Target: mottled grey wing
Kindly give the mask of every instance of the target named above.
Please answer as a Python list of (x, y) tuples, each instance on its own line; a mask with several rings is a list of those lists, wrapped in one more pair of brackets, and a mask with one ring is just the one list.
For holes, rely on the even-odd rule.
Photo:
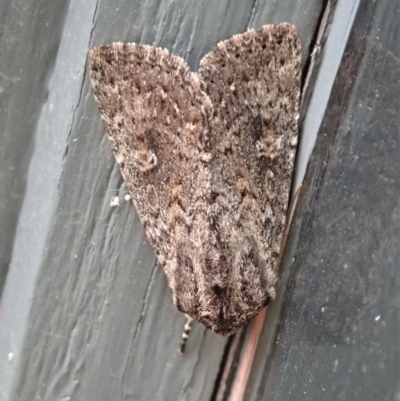
[(300, 46), (294, 28), (286, 24), (276, 27), (268, 26), (259, 31), (252, 31), (220, 44), (215, 51), (206, 56), (198, 74), (191, 73), (184, 61), (166, 51), (145, 46), (115, 44), (95, 49), (91, 53), (91, 77), (97, 101), (118, 162), (148, 236), (166, 272), (178, 308), (220, 334), (233, 334), (275, 296), (276, 266), (285, 219), (296, 144), (300, 69)]
[(210, 207), (211, 230), (217, 256), (211, 258), (203, 268), (208, 284), (204, 298), (209, 298), (209, 303), (204, 302), (197, 318), (217, 332), (226, 333), (234, 332), (251, 318), (275, 296), (276, 271), (285, 222), (297, 142), (301, 65), (301, 47), (295, 28), (287, 23), (275, 26), (271, 25), (236, 36), (219, 44), (216, 49), (203, 58), (198, 75), (202, 81), (202, 86), (212, 102), (214, 109), (210, 141), (212, 152), (210, 185), (213, 203)]
[(204, 161), (209, 157), (208, 144), (209, 121), (213, 106), (200, 88), (199, 78), (191, 72), (184, 61), (165, 50), (131, 44), (116, 44), (92, 49), (90, 57), (90, 75), (97, 103), (118, 164), (150, 241), (167, 275), (174, 294), (175, 303), (182, 310), (188, 310), (198, 290), (192, 263), (184, 255), (193, 253), (194, 248), (203, 248), (208, 241), (204, 221), (209, 202), (207, 195), (208, 191), (209, 172)]

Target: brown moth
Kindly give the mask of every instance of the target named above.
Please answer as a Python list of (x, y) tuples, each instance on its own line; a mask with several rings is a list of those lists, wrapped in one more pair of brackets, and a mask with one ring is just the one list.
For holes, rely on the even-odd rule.
[(192, 72), (184, 60), (163, 49), (142, 45), (117, 43), (93, 49), (90, 54), (90, 75), (97, 103), (118, 164), (149, 239), (167, 276), (177, 308), (219, 334), (230, 335), (244, 325), (274, 298), (279, 256), (286, 216), (297, 141), (301, 66), (301, 45), (294, 26), (286, 24), (264, 26), (261, 30), (252, 30), (222, 42), (202, 59), (198, 73)]

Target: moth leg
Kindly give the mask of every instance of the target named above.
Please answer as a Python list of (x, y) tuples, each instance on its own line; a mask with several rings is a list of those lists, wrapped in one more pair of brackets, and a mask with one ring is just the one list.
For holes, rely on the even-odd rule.
[(179, 353), (184, 353), (186, 345), (192, 326), (194, 319), (186, 315), (187, 319), (187, 321), (184, 327), (184, 330), (182, 334), (182, 339), (179, 350), (181, 352)]

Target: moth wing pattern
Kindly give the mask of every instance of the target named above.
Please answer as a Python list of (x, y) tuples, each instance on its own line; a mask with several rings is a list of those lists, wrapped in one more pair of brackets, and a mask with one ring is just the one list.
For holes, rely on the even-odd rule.
[(259, 312), (275, 295), (276, 265), (285, 219), (297, 137), (297, 121), (300, 86), (300, 44), (294, 27), (287, 23), (248, 32), (221, 43), (203, 59), (198, 73), (193, 73), (182, 59), (164, 50), (147, 46), (118, 43), (93, 49), (90, 56), (90, 75), (95, 95), (116, 159), (149, 239), (167, 275), (176, 307), (220, 334), (231, 334)]
[(174, 294), (175, 302), (181, 310), (191, 309), (184, 300), (190, 300), (198, 290), (192, 266), (184, 255), (195, 246), (202, 248), (202, 244), (187, 243), (194, 236), (198, 237), (197, 241), (207, 241), (202, 234), (203, 229), (204, 211), (208, 208), (206, 183), (209, 173), (205, 165), (198, 161), (205, 157), (212, 105), (206, 95), (201, 91), (199, 78), (191, 72), (185, 61), (165, 50), (144, 45), (117, 43), (92, 49), (90, 56), (90, 75), (97, 103), (113, 148), (113, 152), (147, 235), (166, 273)]
[(228, 259), (221, 292), (229, 293), (220, 315), (229, 316), (227, 328), (238, 328), (254, 316), (275, 297), (275, 285), (277, 278), (277, 265), (284, 229), (297, 144), (301, 69), (301, 46), (295, 27), (289, 24), (265, 25), (261, 30), (252, 30), (219, 43), (216, 48), (202, 59), (198, 73), (204, 88), (214, 107), (213, 127), (210, 131), (213, 151), (212, 170), (213, 205), (212, 210), (213, 228), (220, 239), (219, 249), (224, 249)]

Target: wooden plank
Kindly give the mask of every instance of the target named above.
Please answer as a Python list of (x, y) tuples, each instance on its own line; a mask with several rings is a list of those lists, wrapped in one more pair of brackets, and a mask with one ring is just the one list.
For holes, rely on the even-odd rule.
[[(21, 211), (33, 182), (28, 182), (27, 176), (38, 137), (35, 133), (40, 116), (47, 97), (49, 81), (55, 62), (63, 31), (63, 25), (67, 13), (69, 1), (59, 0), (39, 0), (32, 2), (21, 0), (10, 1), (5, 0), (0, 2), (0, 24), (1, 28), (0, 45), (0, 229), (0, 400), (7, 399), (16, 370), (15, 358), (22, 340), (32, 299), (36, 271), (32, 262), (38, 254), (37, 250), (42, 246), (30, 246), (26, 242), (34, 242), (45, 233), (39, 225), (33, 224), (26, 236), (27, 240), (16, 252), (16, 239), (24, 229), (20, 222)], [(45, 202), (49, 201), (47, 188), (35, 186), (34, 192)], [(38, 211), (31, 204), (31, 210)], [(16, 258), (21, 262), (16, 266)]]
[[(8, 1), (0, 1), (0, 24), (1, 28), (0, 45), (0, 122), (1, 126), (0, 169), (0, 297), (2, 292), (11, 258), (14, 238), (19, 214), (24, 196), (27, 172), (34, 142), (34, 131), (42, 105), (45, 101), (49, 72), (53, 68), (56, 54), (62, 32), (63, 23), (68, 7), (68, 1), (56, 0), (40, 0), (33, 2), (28, 2), (24, 0)], [(39, 45), (44, 37), (49, 37), (44, 46)]]
[[(322, 0), (306, 1), (293, 0), (260, 2), (198, 1), (194, 0), (129, 2), (108, 0), (71, 0), (54, 73), (58, 78), (49, 86), (49, 97), (37, 128), (38, 144), (33, 153), (28, 180), (30, 191), (24, 201), (26, 205), (20, 220), (22, 226), (14, 245), (15, 260), (11, 265), (2, 308), (18, 312), (18, 307), (10, 309), (24, 290), (17, 284), (21, 265), (29, 265), (35, 284), (29, 316), (24, 321), (27, 330), (23, 341), (21, 331), (14, 333), (8, 329), (16, 318), (11, 312), (0, 325), (0, 333), (7, 332), (1, 351), (5, 356), (15, 333), (17, 340), (13, 342), (15, 368), (8, 387), (4, 387), (3, 399), (84, 400), (207, 400), (212, 397), (227, 340), (207, 331), (200, 325), (195, 325), (184, 357), (176, 353), (185, 317), (175, 309), (163, 272), (159, 269), (131, 204), (124, 201), (125, 191), (91, 93), (82, 50), (101, 44), (116, 41), (133, 41), (165, 47), (185, 58), (194, 70), (203, 55), (219, 41), (252, 27), (284, 21), (296, 23), (303, 42), (305, 59), (322, 7)], [(111, 198), (118, 194), (121, 206), (110, 207)], [(40, 210), (40, 220), (32, 210), (32, 204)], [(30, 252), (34, 245), (36, 257), (30, 260)], [(28, 241), (31, 247), (25, 254), (24, 245)], [(48, 143), (53, 134), (58, 140)], [(65, 99), (73, 99), (72, 106)], [(39, 230), (40, 240), (34, 234)]]

